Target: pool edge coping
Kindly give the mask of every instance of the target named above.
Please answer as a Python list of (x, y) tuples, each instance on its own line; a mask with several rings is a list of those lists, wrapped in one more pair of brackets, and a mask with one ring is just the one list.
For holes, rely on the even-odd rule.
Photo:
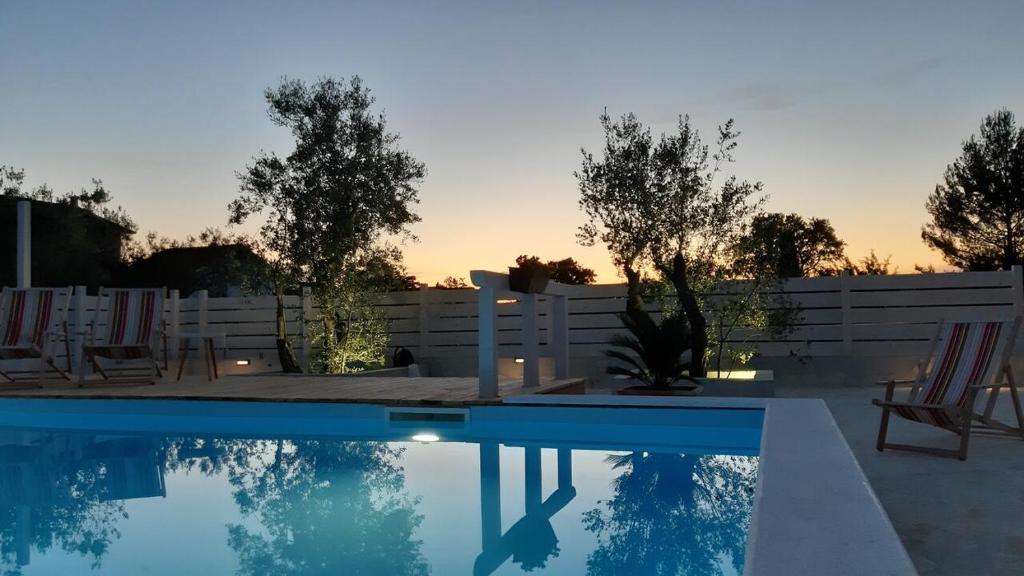
[[(762, 576), (789, 576), (795, 574), (828, 574), (832, 576), (857, 576), (863, 574), (902, 576), (917, 576), (917, 572), (896, 531), (824, 401), (819, 399), (679, 397), (628, 397), (603, 395), (571, 396), (563, 395), (521, 396), (506, 400), (507, 405), (639, 406), (689, 408), (761, 408), (765, 410), (758, 477), (746, 550), (744, 574)], [(815, 466), (806, 465), (813, 454)]]

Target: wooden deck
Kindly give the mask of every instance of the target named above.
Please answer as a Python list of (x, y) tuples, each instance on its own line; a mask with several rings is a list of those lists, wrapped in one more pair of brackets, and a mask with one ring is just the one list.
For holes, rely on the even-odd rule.
[(55, 384), (40, 388), (17, 388), (0, 384), (0, 397), (75, 398), (102, 399), (176, 399), (226, 401), (320, 402), (453, 406), (501, 404), (503, 398), (520, 395), (550, 393), (583, 383), (583, 379), (548, 380), (533, 388), (525, 388), (520, 380), (499, 383), (499, 399), (483, 399), (479, 398), (477, 378), (437, 377), (351, 377), (281, 374), (262, 375), (228, 376), (212, 382), (197, 378), (183, 379), (180, 383), (167, 378), (155, 384), (131, 385), (124, 384), (112, 385), (101, 382), (92, 382), (81, 388), (73, 384)]

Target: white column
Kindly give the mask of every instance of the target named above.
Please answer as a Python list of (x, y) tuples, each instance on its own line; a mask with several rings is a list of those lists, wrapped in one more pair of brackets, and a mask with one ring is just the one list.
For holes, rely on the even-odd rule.
[(528, 515), (539, 512), (543, 502), (542, 491), (542, 464), (541, 449), (536, 446), (526, 446), (524, 450), (524, 477), (525, 491), (524, 495), (525, 503), (525, 513)]
[(479, 444), (480, 463), (479, 483), (480, 481), (481, 535), (482, 539), (481, 546), (484, 553), (500, 541), (502, 535), (501, 516), (500, 461), (500, 449), (497, 443), (483, 443)]
[(560, 380), (569, 378), (569, 341), (568, 318), (568, 298), (563, 295), (550, 295), (552, 320), (552, 333), (549, 339), (555, 366), (555, 378)]
[(569, 448), (557, 448), (557, 486), (559, 490), (567, 490), (572, 488), (572, 450)]
[(478, 301), (478, 364), (479, 394), (480, 398), (498, 398), (498, 352), (496, 338), (497, 330), (496, 297), (494, 288), (490, 286), (483, 286), (477, 291)]
[(31, 288), (31, 201), (24, 200), (17, 203), (16, 271), (17, 288)]
[(538, 387), (540, 383), (539, 348), (537, 321), (537, 296), (533, 294), (523, 294), (519, 299), (521, 310), (521, 323), (522, 343), (524, 356), (523, 371), (523, 381), (524, 387)]

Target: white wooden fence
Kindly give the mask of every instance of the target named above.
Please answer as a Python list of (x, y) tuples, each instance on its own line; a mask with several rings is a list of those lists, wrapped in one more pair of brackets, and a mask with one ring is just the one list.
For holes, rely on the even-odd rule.
[[(855, 356), (918, 355), (924, 353), (938, 321), (1010, 319), (1024, 311), (1024, 284), (1019, 266), (1012, 271), (949, 273), (879, 276), (849, 276), (789, 279), (781, 288), (790, 304), (798, 308), (797, 318), (789, 333), (777, 340), (743, 330), (734, 331), (731, 340), (755, 342), (761, 356)], [(418, 357), (439, 358), (475, 356), (477, 319), (476, 290), (428, 290), (384, 295), (379, 303), (390, 319), (392, 344), (408, 347)], [(574, 357), (600, 356), (611, 335), (623, 331), (617, 314), (625, 309), (626, 288), (620, 284), (575, 287), (568, 301), (570, 354)], [(521, 354), (520, 305), (515, 300), (499, 304), (498, 339), (503, 357)], [(547, 342), (550, 315), (545, 313), (550, 302), (542, 296), (540, 302), (542, 344)]]
[[(800, 311), (792, 330), (779, 341), (740, 330), (733, 334), (733, 340), (751, 339), (763, 357), (783, 357), (795, 354), (806, 357), (853, 357), (919, 356), (923, 354), (939, 320), (1003, 320), (1024, 313), (1024, 282), (1020, 266), (1011, 271), (948, 273), (880, 276), (846, 276), (787, 280), (782, 291)], [(376, 304), (389, 320), (390, 345), (407, 347), (418, 360), (425, 360), (433, 367), (458, 364), (463, 372), (475, 369), (477, 355), (478, 293), (475, 289), (427, 290), (382, 294)], [(225, 334), (226, 352), (217, 353), (226, 372), (270, 371), (278, 367), (275, 336), (276, 299), (271, 296), (207, 298), (206, 331)], [(622, 331), (617, 314), (625, 308), (625, 287), (618, 284), (574, 287), (568, 297), (569, 347), (574, 366), (581, 360), (600, 357), (611, 335)], [(308, 359), (312, 352), (307, 327), (320, 312), (308, 295), (285, 297), (286, 320), (300, 358)], [(506, 358), (523, 357), (520, 302), (511, 299), (498, 301), (497, 331), (499, 355)], [(174, 334), (198, 330), (202, 322), (200, 297), (177, 298), (173, 293), (167, 302), (168, 326), (173, 358)], [(95, 305), (95, 297), (75, 298), (69, 316), (72, 333), (82, 333)], [(550, 299), (540, 295), (537, 306), (542, 356), (550, 356)], [(238, 360), (249, 360), (248, 366), (236, 366)], [(1024, 344), (1018, 342), (1017, 353), (1024, 353)]]

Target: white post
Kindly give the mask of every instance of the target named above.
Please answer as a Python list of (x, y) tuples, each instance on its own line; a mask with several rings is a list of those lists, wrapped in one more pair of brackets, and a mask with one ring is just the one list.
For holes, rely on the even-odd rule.
[(552, 328), (552, 333), (549, 339), (552, 349), (555, 367), (555, 379), (561, 380), (569, 378), (569, 341), (568, 318), (568, 298), (563, 295), (554, 295), (549, 298), (551, 302)]
[(419, 291), (418, 317), (419, 339), (419, 348), (418, 352), (420, 357), (417, 361), (422, 365), (422, 360), (428, 357), (430, 352), (429, 333), (429, 306), (432, 294), (428, 286), (423, 286)]
[(843, 355), (850, 356), (853, 352), (853, 335), (852, 312), (852, 302), (850, 284), (850, 272), (843, 270), (840, 275), (840, 279), (842, 323), (842, 327)]
[(169, 348), (171, 356), (175, 360), (179, 359), (180, 310), (180, 291), (172, 288), (169, 292), (169, 308), (168, 333), (168, 339), (171, 344)]
[(74, 289), (74, 314), (72, 320), (72, 335), (74, 343), (72, 350), (73, 359), (72, 366), (76, 375), (80, 375), (81, 371), (81, 352), (86, 342), (86, 333), (88, 329), (88, 323), (90, 319), (87, 314), (87, 290), (86, 286), (76, 286)]
[(17, 202), (16, 272), (17, 288), (31, 288), (31, 202), (27, 200)]
[(1014, 265), (1011, 269), (1012, 279), (1014, 310), (1014, 316), (1017, 317), (1024, 315), (1024, 268), (1020, 265)]
[(479, 395), (480, 399), (498, 398), (498, 352), (496, 339), (497, 331), (496, 297), (494, 288), (490, 286), (482, 286), (478, 291), (478, 363)]
[(537, 296), (533, 294), (523, 294), (519, 299), (521, 310), (521, 328), (524, 359), (523, 368), (523, 387), (535, 387), (540, 385), (539, 348), (536, 312)]
[(301, 307), (299, 320), (300, 322), (300, 335), (301, 339), (303, 368), (304, 372), (308, 373), (310, 369), (311, 353), (311, 345), (309, 341), (308, 328), (307, 323), (312, 316), (312, 310), (311, 289), (308, 285), (301, 288)]

